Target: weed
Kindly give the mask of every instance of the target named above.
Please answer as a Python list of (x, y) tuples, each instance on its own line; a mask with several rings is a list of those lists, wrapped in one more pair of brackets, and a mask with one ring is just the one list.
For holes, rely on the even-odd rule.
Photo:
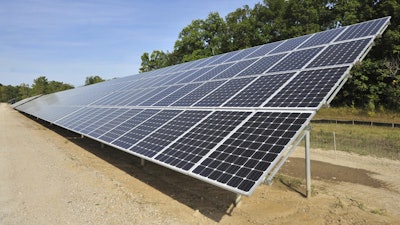
[(371, 213), (383, 216), (386, 215), (387, 212), (386, 209), (374, 209), (370, 211)]
[(297, 189), (302, 185), (302, 181), (300, 179), (287, 176), (282, 175), (278, 175), (277, 178), (282, 183), (293, 189)]
[(335, 208), (342, 208), (343, 209), (344, 208), (344, 204), (343, 203), (339, 197), (337, 197), (337, 199), (335, 203)]

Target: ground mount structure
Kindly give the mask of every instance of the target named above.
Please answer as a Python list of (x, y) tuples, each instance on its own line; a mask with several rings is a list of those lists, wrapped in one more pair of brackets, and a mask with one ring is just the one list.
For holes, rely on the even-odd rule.
[(27, 101), (14, 103), (15, 109), (144, 159), (196, 178), (241, 195), (251, 195), (257, 186), (281, 164), (290, 147), (296, 143), (314, 115), (323, 105), (329, 103), (346, 81), (353, 65), (362, 59), (371, 47), (375, 38), (382, 34), (388, 25), (390, 16), (357, 24), (236, 51), (143, 73), (47, 95), (38, 96)]

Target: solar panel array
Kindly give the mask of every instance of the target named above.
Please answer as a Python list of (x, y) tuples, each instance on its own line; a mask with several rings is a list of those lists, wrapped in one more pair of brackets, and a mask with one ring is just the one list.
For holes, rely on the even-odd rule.
[(372, 45), (374, 38), (381, 34), (388, 25), (390, 17), (387, 17), (358, 24), (228, 53), (105, 82), (43, 96), (23, 104), (17, 104), (16, 109), (132, 154), (239, 194), (250, 195), (281, 158), (284, 153), (308, 124), (314, 114), (336, 90), (353, 65), (363, 57)]

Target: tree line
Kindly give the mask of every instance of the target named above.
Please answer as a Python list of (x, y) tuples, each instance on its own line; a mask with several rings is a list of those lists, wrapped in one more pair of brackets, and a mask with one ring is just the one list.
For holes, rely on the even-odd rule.
[(391, 24), (381, 38), (377, 40), (374, 47), (361, 64), (356, 66), (351, 72), (351, 77), (335, 99), (332, 104), (338, 106), (348, 106), (365, 108), (371, 111), (388, 109), (400, 111), (400, 4), (398, 0), (330, 0), (326, 1), (312, 0), (265, 0), (252, 6), (244, 6), (230, 13), (223, 19), (217, 12), (210, 13), (206, 19), (196, 19), (181, 30), (171, 52), (159, 50), (155, 50), (150, 53), (146, 52), (141, 56), (141, 63), (140, 72), (144, 72), (219, 54), (277, 41), (335, 28), (382, 17), (391, 16)]
[[(28, 84), (24, 83), (16, 86), (8, 85), (2, 85), (0, 82), (0, 102), (7, 102), (11, 103), (30, 97), (38, 95), (54, 93), (55, 92), (62, 91), (75, 88), (73, 85), (57, 81), (50, 81), (44, 76), (40, 76), (33, 80), (32, 87)], [(88, 76), (85, 80), (85, 85), (88, 85), (105, 81), (99, 76)]]

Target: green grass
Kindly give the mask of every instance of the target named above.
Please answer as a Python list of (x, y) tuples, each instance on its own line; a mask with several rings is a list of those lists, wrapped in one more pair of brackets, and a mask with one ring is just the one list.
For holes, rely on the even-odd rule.
[(341, 151), (352, 152), (362, 155), (371, 155), (379, 157), (383, 157), (393, 159), (400, 160), (400, 128), (380, 127), (360, 125), (336, 124), (325, 124), (311, 123), (312, 128), (311, 135), (311, 144), (312, 148), (317, 148), (333, 150), (334, 148), (334, 142), (333, 133), (335, 133), (336, 139), (336, 149)]
[(373, 122), (394, 123), (400, 123), (400, 112), (394, 112), (386, 111), (382, 109), (376, 112), (369, 112), (365, 110), (349, 107), (340, 107), (338, 108), (323, 108), (319, 110), (314, 119), (319, 120), (319, 119), (338, 120), (352, 120)]

